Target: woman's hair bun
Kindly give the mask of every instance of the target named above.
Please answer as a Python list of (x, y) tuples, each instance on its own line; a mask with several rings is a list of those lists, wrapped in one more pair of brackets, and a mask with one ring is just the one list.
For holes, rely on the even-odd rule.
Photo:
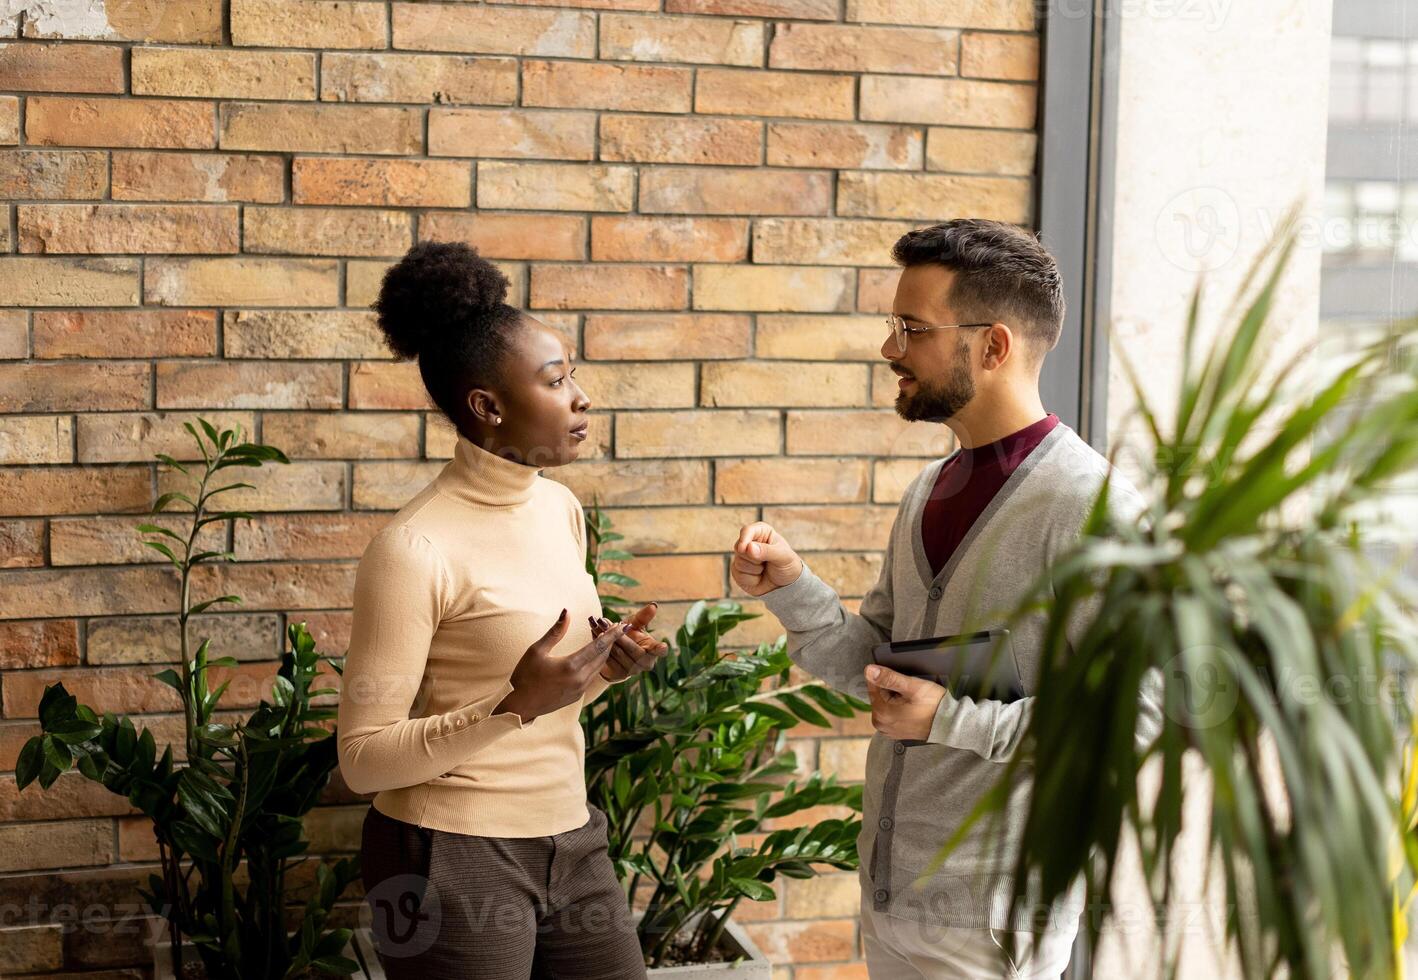
[(504, 303), (509, 285), (507, 277), (473, 248), (462, 242), (422, 241), (411, 247), (405, 255), (384, 273), (379, 294), (373, 306), (390, 350), (403, 358), (415, 358), (432, 341), (451, 332), (487, 329), (492, 313)]

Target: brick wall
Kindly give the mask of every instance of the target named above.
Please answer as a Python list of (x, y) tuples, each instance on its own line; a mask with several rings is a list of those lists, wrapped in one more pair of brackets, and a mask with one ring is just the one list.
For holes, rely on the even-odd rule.
[[(93, 969), (131, 962), (137, 940), (127, 932), (60, 928), (61, 906), (120, 913), (156, 854), (144, 823), (119, 801), (75, 776), (17, 795), (12, 771), (44, 685), (58, 679), (97, 708), (145, 713), (159, 730), (177, 730), (170, 693), (149, 676), (175, 653), (172, 580), (133, 530), (157, 493), (174, 485), (152, 453), (193, 454), (181, 423), (199, 412), (286, 449), (294, 463), (260, 470), (228, 505), (259, 512), (254, 521), (212, 530), (242, 561), (203, 572), (201, 594), (239, 593), (246, 602), (211, 625), (216, 648), (243, 658), (232, 706), (254, 701), (288, 619), (307, 619), (328, 652), (343, 652), (355, 561), (372, 532), (444, 464), (454, 440), (424, 398), (415, 366), (390, 359), (367, 309), (384, 267), (418, 237), (467, 240), (504, 266), (518, 302), (574, 338), (585, 361), (577, 375), (598, 409), (584, 460), (557, 473), (588, 503), (598, 494), (640, 557), (628, 567), (673, 625), (692, 599), (730, 594), (723, 551), (744, 521), (773, 521), (847, 597), (873, 583), (901, 487), (945, 447), (941, 428), (903, 425), (891, 410), (895, 381), (877, 356), (894, 282), (887, 249), (907, 227), (963, 214), (1030, 222), (1038, 55), (1032, 0), (526, 0), (521, 3), (396, 3), (311, 0), (122, 0), (77, 4), (23, 0), (0, 11), (0, 430), (0, 876), (0, 972)], [(777, 902), (740, 909), (785, 979), (859, 978), (853, 876), (785, 883)], [(356, 847), (363, 804), (336, 786), (309, 823), (317, 851)], [(859, 777), (869, 728), (795, 740), (804, 763)], [(779, 627), (769, 618), (742, 628), (744, 639), (772, 639)]]

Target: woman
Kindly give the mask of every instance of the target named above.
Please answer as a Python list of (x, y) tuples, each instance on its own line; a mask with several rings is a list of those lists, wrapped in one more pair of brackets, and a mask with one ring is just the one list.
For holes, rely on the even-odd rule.
[(465, 244), (418, 243), (386, 274), (374, 309), (392, 351), (416, 358), (430, 398), (459, 431), (454, 458), (375, 535), (362, 555), (356, 575), (352, 630), (339, 707), (338, 755), (343, 776), (353, 791), (376, 794), (362, 828), (362, 874), (383, 960), (389, 977), (622, 980), (646, 975), (628, 906), (608, 856), (606, 814), (587, 803), (579, 711), (610, 684), (650, 667), (667, 648), (644, 632), (654, 614), (653, 602), (626, 623), (605, 629), (595, 583), (585, 569), (586, 543), (582, 507), (568, 488), (539, 476), (539, 468), (572, 462), (586, 437), (589, 400), (574, 379), (571, 354), (560, 335), (505, 302), (507, 279)]

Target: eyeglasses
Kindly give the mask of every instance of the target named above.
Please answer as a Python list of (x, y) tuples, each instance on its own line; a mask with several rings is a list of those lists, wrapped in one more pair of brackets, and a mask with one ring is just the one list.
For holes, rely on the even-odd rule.
[(888, 314), (886, 321), (892, 331), (899, 353), (905, 354), (909, 335), (944, 329), (959, 328), (976, 328), (993, 326), (993, 323), (983, 323), (940, 325), (907, 326), (903, 318), (895, 314)]

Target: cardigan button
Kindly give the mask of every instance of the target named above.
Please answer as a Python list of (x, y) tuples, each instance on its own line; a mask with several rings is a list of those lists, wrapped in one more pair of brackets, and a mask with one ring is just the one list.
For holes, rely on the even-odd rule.
[(894, 750), (895, 754), (900, 755), (906, 753), (906, 746), (898, 741), (894, 746)]
[(460, 728), (464, 726), (466, 722), (462, 717), (457, 718), (455, 723), (456, 727)]
[(938, 601), (943, 594), (943, 590), (938, 586), (932, 586), (928, 593), (930, 600), (934, 601)]
[(894, 820), (890, 817), (882, 817), (879, 821), (879, 825), (881, 829), (887, 831), (891, 830), (894, 825)]
[(885, 902), (889, 897), (889, 892), (884, 889), (877, 889), (874, 894), (874, 897), (877, 902)]

